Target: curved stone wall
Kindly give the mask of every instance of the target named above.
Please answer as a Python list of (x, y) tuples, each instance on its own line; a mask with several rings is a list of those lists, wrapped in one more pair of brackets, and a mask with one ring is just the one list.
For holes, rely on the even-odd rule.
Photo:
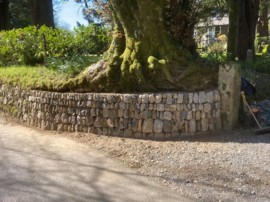
[(17, 87), (12, 87), (5, 85), (0, 85), (0, 109), (5, 112), (9, 113), (32, 126), (48, 130), (52, 130), (74, 132), (86, 132), (99, 134), (140, 138), (159, 138), (177, 136), (184, 134), (193, 134), (199, 132), (204, 132), (217, 129), (221, 129), (220, 94), (218, 90), (195, 92), (150, 93), (142, 94), (108, 94), (84, 93), (80, 94), (76, 93), (63, 93), (47, 92), (32, 90), (28, 91), (22, 90)]

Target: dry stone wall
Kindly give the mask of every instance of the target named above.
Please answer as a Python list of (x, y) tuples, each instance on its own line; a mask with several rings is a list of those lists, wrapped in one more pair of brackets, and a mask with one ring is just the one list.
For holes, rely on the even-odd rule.
[(178, 136), (182, 134), (192, 134), (200, 132), (205, 132), (217, 129), (221, 129), (221, 118), (220, 106), (221, 108), (220, 94), (218, 90), (195, 92), (156, 93), (136, 94), (106, 94), (86, 93), (82, 94), (74, 93), (63, 93), (47, 92), (31, 90), (30, 91), (22, 90), (17, 87), (12, 87), (5, 85), (0, 85), (0, 109), (16, 116), (21, 120), (32, 126), (48, 130), (52, 130), (74, 132), (86, 132), (99, 134), (140, 138), (162, 138)]

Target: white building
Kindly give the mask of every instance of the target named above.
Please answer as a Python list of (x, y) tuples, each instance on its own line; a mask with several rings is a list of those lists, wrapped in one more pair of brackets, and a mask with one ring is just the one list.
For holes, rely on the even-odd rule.
[(201, 22), (197, 24), (194, 32), (194, 36), (199, 46), (206, 47), (217, 41), (217, 39), (218, 35), (225, 34), (227, 37), (229, 24), (229, 19), (227, 15), (226, 15), (222, 17), (212, 17), (206, 22)]

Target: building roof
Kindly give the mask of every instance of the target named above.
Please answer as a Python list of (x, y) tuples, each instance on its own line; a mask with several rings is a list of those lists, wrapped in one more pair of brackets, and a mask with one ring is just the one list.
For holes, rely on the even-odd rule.
[(229, 25), (229, 18), (226, 14), (226, 16), (220, 17), (212, 17), (206, 22), (199, 22), (197, 25), (197, 27), (202, 27), (213, 26), (228, 25)]

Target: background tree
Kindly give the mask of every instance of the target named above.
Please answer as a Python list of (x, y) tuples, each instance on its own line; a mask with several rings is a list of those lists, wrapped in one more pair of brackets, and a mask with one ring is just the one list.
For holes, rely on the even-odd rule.
[(55, 27), (53, 13), (53, 5), (52, 0), (30, 0), (31, 11), (32, 23), (33, 25), (42, 26), (40, 25), (45, 25), (49, 27)]
[(269, 4), (268, 0), (261, 0), (260, 11), (258, 26), (258, 33), (260, 37), (268, 37), (269, 35), (269, 29), (268, 22), (269, 24), (268, 18), (268, 14)]
[(81, 4), (83, 8), (82, 10), (84, 18), (88, 21), (89, 24), (94, 23), (104, 24), (105, 23), (111, 22), (111, 18), (112, 18), (109, 8), (109, 4), (107, 0), (76, 0), (74, 1)]
[(31, 23), (31, 17), (29, 6), (29, 0), (10, 0), (9, 8), (10, 12), (10, 21), (9, 19), (10, 28), (22, 28), (30, 25)]
[(254, 51), (254, 43), (256, 30), (256, 26), (258, 18), (260, 0), (228, 0), (229, 6), (229, 27), (228, 46), (228, 50), (229, 58), (233, 60), (237, 57), (238, 59), (243, 61), (246, 60), (247, 52), (248, 48)]
[(9, 17), (9, 0), (0, 0), (0, 30), (4, 30), (8, 29)]

